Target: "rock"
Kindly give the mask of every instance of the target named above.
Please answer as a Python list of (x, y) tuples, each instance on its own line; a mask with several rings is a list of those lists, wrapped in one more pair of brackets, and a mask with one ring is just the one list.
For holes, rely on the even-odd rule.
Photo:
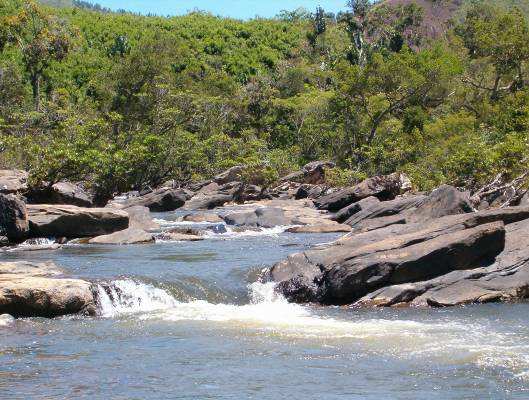
[(29, 232), (31, 237), (64, 237), (68, 238), (93, 237), (107, 234), (127, 229), (129, 224), (129, 216), (126, 211), (109, 208), (84, 208), (68, 205), (28, 205)]
[(204, 240), (204, 238), (200, 236), (194, 234), (190, 234), (175, 232), (164, 232), (162, 233), (157, 235), (156, 238), (157, 240), (168, 241), (200, 241)]
[(189, 214), (183, 217), (183, 221), (189, 222), (200, 223), (205, 223), (203, 222), (212, 223), (217, 223), (225, 221), (219, 216), (219, 215), (211, 213), (198, 213), (194, 214)]
[(189, 198), (189, 192), (183, 189), (162, 188), (142, 196), (129, 198), (119, 202), (111, 202), (110, 207), (128, 208), (136, 206), (143, 206), (149, 208), (150, 211), (155, 212), (162, 212), (173, 211), (182, 207)]
[(393, 224), (423, 222), (449, 215), (462, 214), (472, 212), (472, 208), (470, 204), (468, 196), (460, 192), (456, 188), (445, 185), (433, 191), (429, 196), (417, 195), (400, 197), (394, 200), (385, 202), (375, 203), (351, 216), (346, 223), (358, 231), (364, 231), (376, 229)]
[[(373, 303), (382, 302), (380, 298), (393, 298), (390, 294), (395, 292), (395, 288), (384, 290), (397, 284), (407, 289), (409, 284), (436, 278), (452, 273), (456, 276), (464, 275), (451, 272), (463, 270), (473, 271), (491, 265), (495, 256), (502, 252), (505, 244), (504, 223), (509, 233), (512, 225), (529, 219), (529, 207), (514, 207), (506, 209), (496, 209), (465, 214), (450, 215), (432, 220), (426, 223), (415, 223), (396, 225), (362, 233), (352, 232), (333, 244), (295, 254), (275, 265), (270, 271), (270, 278), (278, 283), (277, 289), (291, 301), (304, 302), (319, 302), (327, 304), (352, 304), (373, 291)], [(502, 264), (507, 265), (516, 261), (509, 261)], [(415, 286), (413, 290), (419, 291)]]
[(351, 204), (359, 201), (365, 198), (373, 196), (381, 200), (389, 200), (394, 199), (397, 195), (401, 193), (403, 179), (399, 173), (386, 176), (379, 176), (367, 179), (353, 187), (335, 192), (315, 200), (316, 207), (320, 209), (336, 212), (346, 207)]
[(240, 181), (242, 177), (242, 175), (244, 171), (244, 167), (242, 166), (234, 166), (214, 177), (213, 181), (218, 184), (222, 185), (236, 181)]
[(316, 199), (324, 195), (326, 191), (326, 187), (320, 185), (302, 184), (297, 190), (294, 196), (296, 200), (303, 199)]
[(449, 215), (462, 214), (472, 212), (473, 209), (470, 203), (469, 195), (461, 192), (449, 185), (444, 185), (436, 189), (416, 206), (416, 209), (409, 213), (407, 217), (408, 223), (421, 222)]
[(140, 229), (145, 231), (159, 229), (160, 225), (154, 221), (152, 217), (148, 208), (144, 206), (135, 206), (124, 209), (129, 216), (129, 228), (133, 228)]
[(6, 313), (16, 317), (53, 317), (72, 314), (96, 315), (96, 308), (94, 294), (94, 287), (91, 283), (77, 279), (66, 279), (60, 277), (61, 273), (54, 264), (34, 264), (26, 262), (1, 262), (0, 267), (0, 314)]
[(0, 328), (4, 327), (8, 327), (14, 324), (15, 320), (11, 315), (7, 314), (3, 314), (1, 315), (0, 316)]
[[(366, 202), (363, 207), (359, 204), (361, 210), (351, 215), (345, 222), (347, 224), (358, 230), (369, 230), (364, 228), (363, 225), (365, 221), (377, 218), (392, 216), (400, 214), (405, 210), (414, 209), (427, 199), (427, 197), (422, 195), (415, 195), (413, 196), (409, 196), (398, 198), (394, 200), (381, 202)], [(342, 215), (346, 213), (346, 210)]]
[(437, 277), (455, 270), (471, 269), (480, 267), (492, 260), (504, 250), (505, 232), (502, 222), (478, 226), (474, 228), (440, 236), (431, 240), (406, 247), (404, 251), (398, 250), (390, 250), (372, 255), (364, 258), (348, 260), (338, 265), (331, 265), (329, 270), (325, 275), (325, 292), (323, 296), (323, 302), (331, 304), (351, 304), (372, 291), (388, 285), (405, 283)]
[(386, 307), (407, 305), (412, 306), (452, 306), (465, 304), (523, 300), (529, 298), (529, 236), (529, 219), (506, 226), (506, 240), (505, 249), (497, 258), (495, 263), (490, 266), (476, 269), (461, 271), (456, 271), (434, 279), (397, 285), (388, 286), (373, 292), (360, 299), (356, 304), (364, 306), (382, 306)]
[(258, 201), (267, 196), (263, 193), (263, 189), (259, 186), (255, 185), (243, 185), (241, 189), (234, 195), (234, 200), (239, 203)]
[(255, 210), (247, 212), (237, 212), (229, 214), (224, 217), (224, 221), (229, 225), (267, 228), (271, 228), (277, 226), (285, 226), (291, 224), (291, 220), (286, 217), (284, 211), (278, 208), (259, 208)]
[(93, 207), (93, 201), (90, 195), (85, 192), (80, 186), (69, 182), (59, 182), (49, 187), (33, 189), (27, 194), (28, 202), (32, 204), (64, 204), (73, 205), (81, 207)]
[(307, 164), (303, 167), (301, 171), (297, 171), (282, 178), (279, 182), (295, 182), (309, 184), (321, 184), (325, 182), (325, 173), (326, 169), (334, 168), (335, 164), (331, 162), (321, 161), (315, 161)]
[(0, 193), (9, 194), (17, 194), (24, 193), (28, 189), (27, 182), (28, 178), (28, 174), (26, 171), (18, 170), (0, 170)]
[(124, 230), (112, 233), (113, 234), (99, 236), (89, 240), (88, 244), (104, 244), (119, 245), (142, 244), (151, 243), (155, 240), (153, 235), (141, 229), (135, 228), (129, 228)]
[(185, 203), (183, 209), (188, 210), (212, 209), (223, 206), (225, 204), (233, 200), (233, 196), (228, 194), (216, 193), (217, 194), (208, 195), (200, 194), (195, 196), (191, 199)]
[(375, 197), (371, 196), (350, 205), (342, 209), (337, 212), (333, 219), (339, 223), (343, 223), (356, 214), (369, 208), (373, 206), (379, 206), (380, 200)]
[(220, 190), (220, 185), (215, 182), (212, 182), (200, 188), (196, 193), (197, 194), (205, 194), (212, 193), (216, 192)]
[(311, 225), (299, 226), (290, 228), (285, 232), (292, 233), (330, 233), (351, 232), (351, 226), (335, 223), (330, 223), (328, 224)]
[(6, 195), (0, 193), (0, 234), (5, 235), (12, 242), (20, 242), (25, 240), (29, 233), (29, 226), (26, 206), (23, 201), (11, 194)]

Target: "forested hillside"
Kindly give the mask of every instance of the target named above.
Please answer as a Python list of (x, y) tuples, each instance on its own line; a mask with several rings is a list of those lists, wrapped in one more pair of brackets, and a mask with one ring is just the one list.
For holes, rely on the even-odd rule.
[(372, 175), (399, 171), (408, 173), (417, 189), (429, 189), (444, 182), (475, 189), (502, 172), (507, 180), (525, 171), (529, 122), (529, 99), (527, 65), (529, 58), (529, 29), (522, 9), (473, 2), (450, 30), (435, 38), (423, 32), (428, 11), (416, 4), (371, 4), (361, 0), (352, 1), (348, 11), (332, 16), (319, 9), (311, 15), (301, 12), (285, 12), (276, 18), (239, 21), (198, 13), (168, 18), (97, 12), (79, 8), (46, 8), (30, 1), (3, 0), (0, 9), (0, 167), (17, 167), (30, 170), (33, 183), (86, 180), (101, 200), (116, 192), (158, 184), (172, 177), (182, 182), (206, 178), (227, 167), (241, 163), (247, 167), (247, 179), (266, 184), (311, 160), (326, 159), (338, 163), (331, 178), (333, 184), (344, 184)]

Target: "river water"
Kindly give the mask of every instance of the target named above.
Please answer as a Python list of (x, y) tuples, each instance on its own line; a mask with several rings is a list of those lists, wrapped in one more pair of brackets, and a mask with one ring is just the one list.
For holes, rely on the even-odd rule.
[[(133, 246), (69, 246), (53, 251), (14, 252), (1, 255), (3, 260), (54, 261), (74, 276), (114, 285), (113, 292), (101, 291), (101, 318), (68, 317), (55, 319), (24, 319), (0, 327), (0, 399), (391, 399), (529, 399), (529, 304), (489, 305), (447, 309), (364, 310), (293, 305), (275, 294), (272, 285), (257, 283), (261, 270), (293, 252), (336, 239), (339, 235), (300, 235), (284, 233), (278, 228), (260, 232), (213, 234), (205, 242), (170, 242)], [(156, 215), (168, 225), (179, 215), (175, 213)]]

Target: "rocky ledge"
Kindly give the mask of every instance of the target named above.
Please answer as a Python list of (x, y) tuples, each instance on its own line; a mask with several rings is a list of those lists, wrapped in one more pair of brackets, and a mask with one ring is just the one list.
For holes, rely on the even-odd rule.
[[(513, 207), (444, 216), (425, 221), (394, 224), (365, 231), (354, 231), (332, 244), (292, 255), (270, 269), (270, 278), (278, 283), (277, 289), (291, 301), (303, 303), (312, 302), (331, 305), (392, 306), (414, 305), (421, 306), (443, 306), (494, 301), (525, 299), (529, 294), (529, 252), (526, 248), (529, 243), (529, 207)], [(431, 215), (440, 210), (429, 202), (424, 202)], [(424, 211), (420, 206), (414, 209), (418, 214)]]
[(83, 280), (66, 278), (56, 265), (49, 263), (38, 264), (26, 262), (0, 262), (0, 314), (9, 314), (15, 317), (54, 317), (71, 314), (96, 315), (95, 286), (89, 282)]

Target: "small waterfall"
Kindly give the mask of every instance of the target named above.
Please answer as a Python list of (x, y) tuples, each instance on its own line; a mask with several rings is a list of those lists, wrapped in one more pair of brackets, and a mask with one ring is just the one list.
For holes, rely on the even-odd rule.
[(97, 293), (98, 303), (101, 316), (106, 317), (114, 317), (120, 315), (140, 313), (145, 313), (163, 310), (174, 307), (179, 303), (169, 293), (164, 290), (151, 285), (130, 280), (119, 280), (107, 285), (97, 285)]

